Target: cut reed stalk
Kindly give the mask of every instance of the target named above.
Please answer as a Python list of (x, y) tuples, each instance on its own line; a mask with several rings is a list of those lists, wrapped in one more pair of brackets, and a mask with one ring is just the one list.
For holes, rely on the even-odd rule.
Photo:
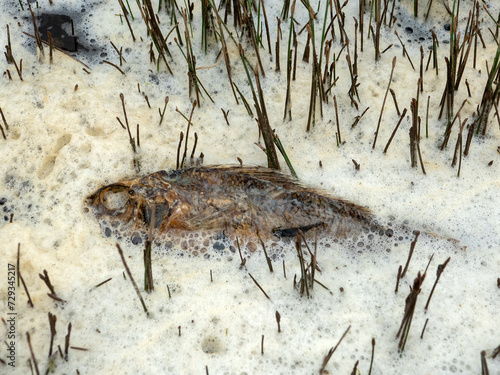
[(387, 97), (390, 87), (392, 80), (393, 75), (397, 59), (394, 56), (392, 63), (392, 67), (389, 81), (385, 94), (379, 118), (372, 148), (373, 149), (375, 148), (379, 130), (380, 128), (381, 121)]
[(349, 325), (348, 327), (341, 337), (336, 345), (336, 346), (331, 348), (328, 353), (323, 360), (323, 362), (319, 373), (321, 374), (325, 374), (325, 369), (329, 361), (336, 350), (344, 338), (347, 334), (351, 326)]
[(432, 288), (426, 304), (425, 306), (425, 310), (427, 311), (436, 286), (440, 278), (451, 258), (452, 257), (448, 257), (446, 261), (443, 264), (439, 265), (437, 270), (435, 283), (434, 284)]
[(253, 281), (266, 297), (267, 299), (271, 300), (267, 293), (264, 290), (256, 280), (249, 272), (248, 274)]
[(389, 147), (399, 127), (407, 112), (407, 110), (405, 107), (402, 113), (398, 122), (386, 145), (383, 152), (384, 154), (387, 153)]
[(419, 272), (413, 283), (413, 287), (410, 287), (410, 293), (406, 299), (405, 304), (404, 315), (398, 332), (396, 338), (401, 337), (398, 344), (398, 349), (400, 352), (404, 351), (407, 339), (408, 338), (413, 316), (415, 309), (418, 296), (420, 293), (422, 284), (425, 278), (425, 274), (421, 276), (420, 272)]
[[(127, 264), (121, 248), (119, 244), (117, 243), (116, 242), (116, 246), (128, 276), (140, 301), (143, 308), (147, 315), (149, 316), (149, 313), (140, 292)], [(69, 343), (69, 338), (68, 341)]]

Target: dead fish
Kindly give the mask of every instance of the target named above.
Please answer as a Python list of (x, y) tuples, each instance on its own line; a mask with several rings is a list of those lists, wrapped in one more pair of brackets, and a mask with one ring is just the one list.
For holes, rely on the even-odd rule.
[(171, 171), (160, 171), (141, 177), (111, 184), (101, 188), (87, 198), (88, 204), (93, 207), (96, 215), (124, 228), (130, 234), (135, 231), (143, 233), (154, 231), (154, 235), (163, 234), (174, 236), (182, 232), (205, 231), (221, 231), (226, 235), (244, 238), (257, 235), (262, 238), (296, 236), (300, 231), (306, 232), (315, 228), (340, 238), (379, 228), (368, 209), (342, 199), (336, 198), (325, 192), (304, 186), (290, 176), (276, 170), (259, 167), (237, 166), (205, 166)]

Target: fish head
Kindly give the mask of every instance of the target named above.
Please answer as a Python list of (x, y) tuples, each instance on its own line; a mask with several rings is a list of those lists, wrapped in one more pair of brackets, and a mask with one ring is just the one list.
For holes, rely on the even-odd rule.
[(140, 178), (131, 180), (127, 180), (105, 186), (99, 189), (87, 198), (87, 203), (98, 217), (118, 220), (123, 224), (133, 225), (134, 229), (147, 230), (151, 227), (158, 228), (164, 223), (168, 222), (169, 217), (175, 209), (177, 203), (179, 199), (176, 192), (169, 183), (154, 174)]

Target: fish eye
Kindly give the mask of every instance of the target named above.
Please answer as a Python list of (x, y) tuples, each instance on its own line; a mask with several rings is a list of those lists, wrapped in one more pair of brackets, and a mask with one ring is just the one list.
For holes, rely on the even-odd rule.
[(135, 191), (132, 189), (131, 188), (128, 192), (129, 196), (132, 197), (135, 195)]
[(129, 197), (126, 191), (122, 190), (123, 189), (117, 190), (113, 190), (111, 189), (104, 192), (102, 199), (102, 203), (106, 209), (112, 211), (119, 210), (124, 208), (128, 202)]

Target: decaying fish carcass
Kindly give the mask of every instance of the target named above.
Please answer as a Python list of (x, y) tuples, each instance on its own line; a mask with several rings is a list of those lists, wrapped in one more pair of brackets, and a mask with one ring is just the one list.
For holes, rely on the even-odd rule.
[(240, 242), (250, 238), (295, 237), (299, 231), (306, 232), (315, 228), (338, 238), (355, 236), (364, 231), (380, 230), (367, 209), (347, 201), (332, 197), (328, 193), (305, 187), (292, 178), (278, 171), (259, 167), (209, 166), (170, 171), (161, 171), (139, 178), (123, 181), (102, 187), (88, 198), (88, 202), (100, 218), (108, 221), (111, 226), (126, 234), (138, 233), (169, 237), (184, 236), (193, 237), (193, 233), (222, 233), (229, 238), (239, 238)]

